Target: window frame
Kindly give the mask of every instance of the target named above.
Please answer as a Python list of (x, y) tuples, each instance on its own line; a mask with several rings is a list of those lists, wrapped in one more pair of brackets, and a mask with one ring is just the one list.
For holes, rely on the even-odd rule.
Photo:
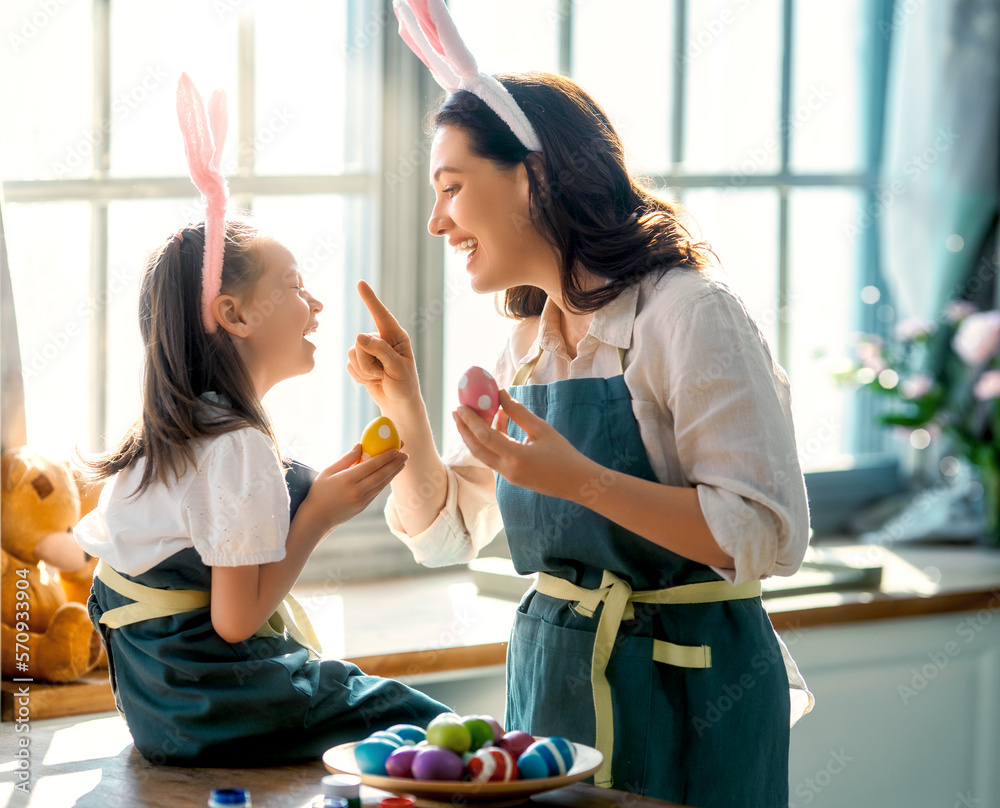
[[(421, 317), (421, 313), (446, 307), (444, 249), (424, 231), (433, 199), (423, 179), (430, 149), (424, 123), (428, 112), (443, 95), (428, 72), (420, 67), (396, 32), (390, 0), (373, 0), (376, 30), (369, 44), (378, 48), (382, 86), (375, 104), (381, 143), (372, 170), (335, 175), (255, 176), (252, 150), (239, 150), (239, 172), (229, 179), (233, 202), (245, 205), (252, 197), (270, 194), (364, 194), (374, 199), (375, 218), (372, 252), (384, 300), (411, 335), (429, 418), (440, 451), (445, 414), (441, 380), (444, 370), (444, 317)], [(783, 0), (782, 38), (780, 167), (774, 174), (686, 173), (684, 167), (685, 62), (673, 59), (672, 166), (668, 172), (649, 177), (657, 188), (680, 192), (738, 182), (743, 187), (773, 187), (779, 194), (778, 295), (787, 297), (789, 278), (788, 194), (802, 187), (848, 187), (861, 189), (867, 207), (877, 200), (889, 41), (873, 37), (866, 112), (865, 169), (859, 172), (806, 174), (790, 171), (791, 136), (790, 115), (794, 38), (793, 14), (797, 0)], [(93, 146), (93, 175), (87, 179), (13, 180), (2, 183), (5, 202), (84, 201), (91, 205), (91, 293), (96, 299), (108, 282), (108, 206), (109, 202), (192, 195), (189, 178), (115, 178), (109, 172), (109, 137)], [(302, 579), (334, 585), (353, 578), (420, 573), (408, 549), (388, 532), (382, 512), (384, 493), (368, 510), (319, 546)], [(852, 469), (805, 474), (817, 533), (842, 530), (843, 516), (873, 496), (900, 490), (897, 464), (883, 455), (874, 463), (859, 463)], [(94, 93), (91, 119), (97, 123), (111, 119), (110, 0), (92, 0)], [(239, 142), (254, 141), (254, 17), (252, 8), (238, 10), (239, 114), (236, 125)], [(559, 71), (572, 76), (574, 1), (559, 0), (557, 23)], [(103, 349), (108, 333), (108, 311), (103, 307), (94, 318), (90, 336), (90, 378), (106, 380), (108, 369)], [(857, 455), (883, 448), (865, 396), (855, 400), (857, 422), (874, 425), (860, 433), (852, 448)], [(863, 284), (879, 285), (879, 226), (863, 233)], [(109, 407), (104, 383), (95, 385), (89, 428), (91, 445), (100, 446)], [(674, 48), (683, 53), (687, 30), (688, 0), (674, 0)], [(873, 30), (891, 17), (893, 0), (868, 0)], [(858, 330), (877, 331), (874, 311), (859, 304)], [(787, 326), (779, 319), (777, 361), (787, 364)], [(391, 169), (402, 165), (413, 171), (412, 181), (393, 183)], [(345, 403), (346, 418), (356, 414), (361, 400)]]

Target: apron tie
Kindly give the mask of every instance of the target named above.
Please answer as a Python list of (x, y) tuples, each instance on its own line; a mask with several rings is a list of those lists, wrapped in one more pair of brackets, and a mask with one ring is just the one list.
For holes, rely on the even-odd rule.
[[(210, 592), (198, 590), (169, 590), (149, 587), (127, 579), (102, 560), (98, 564), (96, 577), (112, 590), (134, 602), (103, 612), (99, 623), (112, 629), (155, 618), (171, 616), (210, 607)], [(304, 610), (292, 595), (288, 594), (268, 620), (253, 636), (260, 637), (283, 636), (286, 630), (292, 639), (309, 650), (311, 659), (320, 657), (322, 651), (320, 642)]]
[[(608, 788), (612, 785), (611, 764), (614, 741), (614, 728), (611, 691), (606, 672), (622, 620), (634, 620), (634, 603), (678, 604), (708, 603), (759, 597), (762, 591), (760, 581), (751, 581), (735, 586), (723, 580), (689, 584), (658, 590), (633, 591), (627, 581), (605, 569), (599, 588), (588, 589), (543, 572), (538, 573), (534, 589), (542, 594), (571, 602), (570, 608), (582, 616), (593, 617), (599, 604), (604, 604), (595, 635), (592, 658), (591, 679), (595, 708), (595, 746), (602, 753), (603, 761), (595, 776), (595, 785)], [(686, 646), (654, 639), (652, 660), (660, 663), (689, 668), (711, 668), (711, 646)]]

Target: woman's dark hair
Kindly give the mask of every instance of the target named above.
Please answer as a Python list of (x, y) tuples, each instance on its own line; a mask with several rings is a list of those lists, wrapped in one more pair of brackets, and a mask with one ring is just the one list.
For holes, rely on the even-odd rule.
[[(542, 153), (530, 153), (497, 114), (475, 95), (465, 90), (454, 93), (434, 115), (431, 127), (455, 126), (465, 131), (473, 153), (506, 169), (525, 164), (529, 185), (529, 217), (560, 255), (562, 288), (567, 301), (577, 311), (594, 311), (617, 297), (625, 288), (649, 273), (663, 273), (675, 267), (702, 269), (711, 265), (709, 246), (695, 241), (679, 220), (682, 208), (649, 194), (627, 170), (622, 143), (603, 110), (583, 89), (567, 78), (547, 73), (497, 74), (534, 127), (542, 145)], [(509, 316), (521, 318), (540, 314), (547, 294), (537, 287), (519, 286), (506, 290), (503, 307)], [(598, 288), (582, 288), (578, 266), (610, 282)]]
[[(147, 460), (136, 495), (155, 481), (166, 483), (180, 476), (195, 457), (191, 441), (249, 426), (259, 428), (274, 440), (270, 422), (256, 392), (251, 377), (228, 332), (221, 328), (207, 334), (201, 322), (201, 279), (205, 238), (204, 223), (186, 226), (150, 255), (142, 279), (139, 300), (139, 325), (145, 348), (142, 414), (115, 450), (97, 458), (82, 460), (85, 467), (96, 479), (108, 478), (144, 456)], [(266, 239), (253, 225), (237, 219), (226, 223), (221, 290), (246, 301), (263, 272), (259, 248)], [(215, 406), (198, 397), (211, 390), (229, 403)]]

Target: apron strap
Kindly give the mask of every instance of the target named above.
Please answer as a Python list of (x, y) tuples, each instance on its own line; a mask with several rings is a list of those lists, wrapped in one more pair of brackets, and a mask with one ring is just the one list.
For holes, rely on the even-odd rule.
[[(535, 366), (541, 357), (542, 353), (540, 348), (535, 356), (521, 365), (516, 372), (511, 382), (511, 386), (514, 386), (526, 384)], [(624, 373), (624, 359), (627, 349), (618, 347), (618, 360), (620, 373)]]
[[(101, 616), (100, 623), (111, 628), (119, 628), (149, 619), (170, 616), (210, 607), (210, 592), (197, 590), (169, 590), (150, 587), (126, 579), (102, 560), (98, 564), (96, 575), (108, 588), (136, 602), (109, 610)], [(292, 639), (310, 651), (310, 658), (319, 658), (322, 652), (321, 645), (305, 611), (292, 595), (288, 594), (269, 619), (254, 635), (258, 637), (283, 636), (286, 630)]]
[[(759, 597), (762, 591), (760, 581), (751, 581), (735, 586), (723, 581), (690, 584), (659, 590), (633, 591), (627, 582), (605, 569), (599, 589), (590, 590), (540, 571), (533, 586), (539, 593), (571, 602), (571, 609), (584, 616), (593, 617), (599, 603), (605, 604), (596, 630), (592, 660), (591, 680), (595, 707), (595, 745), (602, 754), (604, 760), (595, 775), (594, 784), (605, 788), (612, 785), (611, 764), (614, 741), (614, 725), (610, 685), (605, 675), (622, 619), (634, 619), (633, 603), (688, 604), (718, 602)], [(689, 668), (711, 668), (711, 650), (709, 646), (685, 646), (653, 639), (652, 659), (660, 663)]]

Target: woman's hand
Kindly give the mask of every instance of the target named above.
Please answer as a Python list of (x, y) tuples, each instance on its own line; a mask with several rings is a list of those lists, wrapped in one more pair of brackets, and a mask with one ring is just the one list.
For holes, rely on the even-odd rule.
[(295, 518), (305, 510), (304, 519), (314, 520), (319, 528), (324, 533), (360, 514), (403, 468), (407, 458), (406, 454), (394, 449), (381, 453), (370, 459), (360, 462), (362, 452), (360, 444), (356, 444), (352, 449), (333, 464), (319, 473), (313, 483)]
[[(578, 502), (586, 495), (589, 480), (600, 477), (601, 467), (577, 450), (555, 429), (510, 397), (506, 390), (501, 390), (499, 394), (501, 409), (496, 418), (496, 427), (491, 427), (471, 408), (462, 405), (453, 413), (460, 434), (473, 456), (497, 472), (512, 484), (547, 495)], [(508, 419), (513, 421), (526, 432), (526, 439), (521, 443), (506, 435)]]
[(354, 347), (349, 350), (348, 372), (354, 380), (364, 386), (384, 415), (397, 422), (411, 420), (409, 413), (423, 413), (424, 407), (420, 394), (418, 376), (412, 346), (408, 335), (366, 282), (359, 281), (357, 288), (377, 327), (377, 333), (359, 334)]

